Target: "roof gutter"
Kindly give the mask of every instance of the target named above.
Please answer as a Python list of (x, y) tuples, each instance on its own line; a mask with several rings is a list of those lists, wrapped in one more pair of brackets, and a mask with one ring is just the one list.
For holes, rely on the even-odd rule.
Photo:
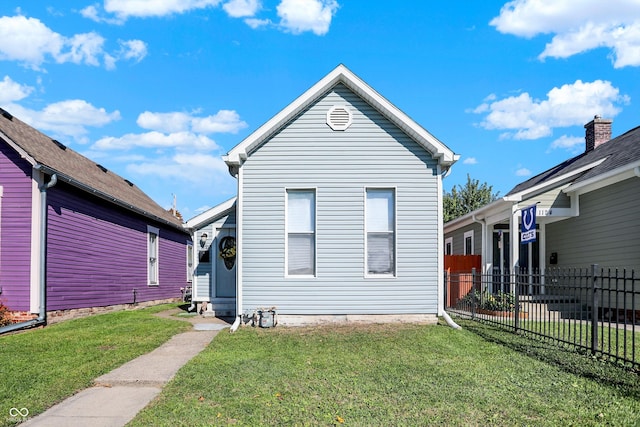
[(58, 179), (89, 193), (91, 193), (104, 200), (108, 201), (126, 209), (142, 215), (182, 231), (185, 231), (182, 226), (171, 222), (143, 210), (103, 192), (80, 182), (53, 169), (45, 165), (39, 164), (33, 167), (51, 175), (58, 175)]
[[(0, 328), (0, 334), (39, 326), (43, 326), (47, 324), (46, 315), (46, 255), (48, 215), (47, 194), (47, 190), (51, 188), (57, 184), (58, 180), (57, 174), (53, 173), (48, 183), (43, 183), (39, 185), (40, 195), (40, 248), (39, 261), (40, 265), (39, 272), (40, 297), (39, 314), (36, 319), (31, 320), (10, 325)], [(40, 169), (38, 164), (35, 168), (36, 170)]]

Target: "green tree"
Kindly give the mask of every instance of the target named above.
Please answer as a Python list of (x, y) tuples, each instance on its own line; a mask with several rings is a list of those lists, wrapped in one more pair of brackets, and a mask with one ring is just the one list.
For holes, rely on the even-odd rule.
[(493, 192), (493, 187), (485, 183), (480, 184), (478, 180), (472, 180), (467, 173), (467, 182), (464, 187), (460, 185), (454, 186), (450, 192), (445, 191), (443, 201), (444, 223), (464, 215), (490, 203), (498, 199), (500, 192)]

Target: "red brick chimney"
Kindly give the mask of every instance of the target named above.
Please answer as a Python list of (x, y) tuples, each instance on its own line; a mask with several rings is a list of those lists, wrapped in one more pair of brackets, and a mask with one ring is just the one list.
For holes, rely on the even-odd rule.
[(602, 119), (599, 115), (595, 115), (593, 120), (585, 125), (585, 152), (588, 152), (607, 142), (611, 139), (611, 129), (612, 119)]

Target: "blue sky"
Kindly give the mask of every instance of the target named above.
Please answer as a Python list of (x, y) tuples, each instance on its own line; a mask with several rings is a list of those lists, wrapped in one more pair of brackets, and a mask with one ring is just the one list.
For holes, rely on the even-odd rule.
[(467, 174), (489, 184), (503, 196), (516, 184), (584, 150), (584, 125), (597, 114), (613, 120), (613, 137), (640, 125), (640, 0), (603, 0), (429, 1), (388, 2), (367, 0), (74, 0), (51, 2), (45, 0), (1, 1), (0, 8), (0, 106), (22, 120), (135, 183), (166, 209), (176, 196), (178, 210), (187, 219), (235, 195), (236, 184), (220, 157), (341, 63), (461, 156), (444, 182), (446, 190), (465, 183)]

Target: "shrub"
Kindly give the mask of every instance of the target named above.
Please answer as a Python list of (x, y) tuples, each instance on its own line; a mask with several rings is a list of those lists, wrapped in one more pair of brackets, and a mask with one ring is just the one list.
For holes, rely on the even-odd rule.
[(0, 301), (0, 327), (6, 326), (11, 324), (12, 320), (11, 313), (7, 307)]
[(496, 293), (492, 294), (485, 290), (485, 291), (481, 293), (477, 290), (473, 290), (460, 300), (461, 303), (465, 305), (474, 305), (478, 309), (493, 311), (506, 311), (511, 312), (515, 310), (515, 295), (511, 293), (507, 293), (500, 291)]

